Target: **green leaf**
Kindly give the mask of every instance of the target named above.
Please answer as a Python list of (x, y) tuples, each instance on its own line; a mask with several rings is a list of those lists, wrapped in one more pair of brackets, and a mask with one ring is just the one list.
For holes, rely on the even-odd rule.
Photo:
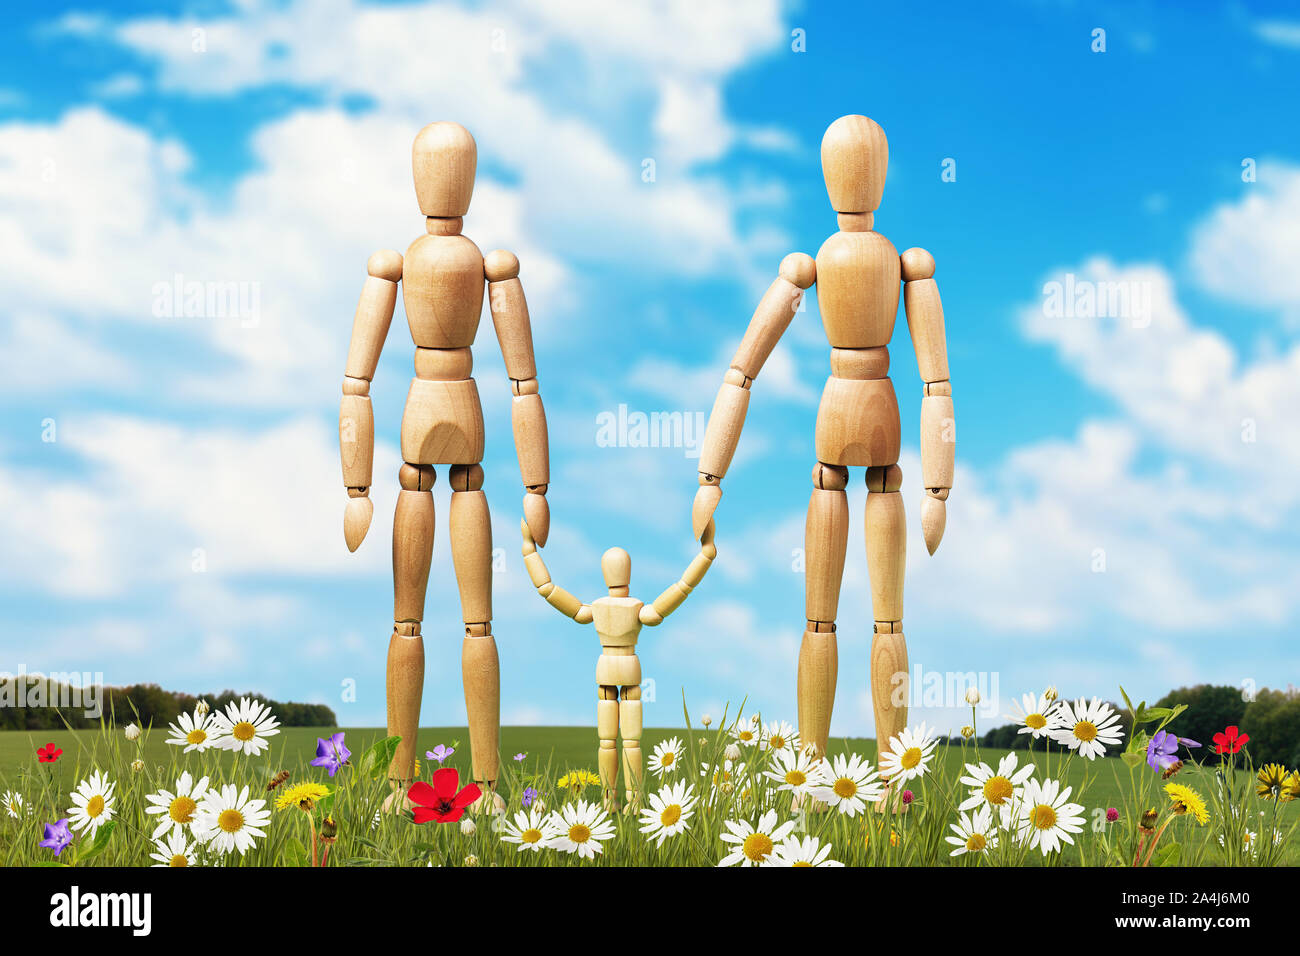
[(389, 766), (401, 740), (401, 736), (392, 736), (378, 741), (367, 750), (361, 761), (361, 771), (375, 780), (387, 774)]
[(1128, 768), (1132, 769), (1139, 765), (1143, 760), (1142, 753), (1135, 751), (1127, 751), (1120, 755), (1123, 762)]
[(103, 852), (107, 847), (111, 836), (116, 826), (116, 821), (109, 821), (99, 826), (91, 845), (82, 855), (82, 860), (89, 860)]
[(1161, 867), (1177, 866), (1181, 856), (1181, 847), (1176, 841), (1162, 844), (1153, 856), (1149, 865)]

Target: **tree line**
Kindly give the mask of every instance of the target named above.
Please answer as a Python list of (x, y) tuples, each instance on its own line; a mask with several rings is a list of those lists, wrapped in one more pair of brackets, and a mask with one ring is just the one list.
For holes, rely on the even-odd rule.
[(201, 698), (215, 712), (246, 696), (269, 706), (282, 726), (336, 726), (336, 714), (326, 705), (276, 701), (257, 693), (237, 693), (231, 690), (199, 695), (166, 690), (156, 684), (148, 683), (117, 687), (79, 687), (35, 675), (23, 675), (0, 681), (0, 730), (86, 729), (99, 726), (101, 720), (123, 726), (132, 722), (145, 726), (164, 727), (176, 721), (181, 713), (192, 713)]
[[(1202, 763), (1215, 764), (1221, 759), (1213, 752), (1212, 737), (1231, 724), (1251, 736), (1246, 750), (1255, 766), (1275, 762), (1292, 768), (1300, 766), (1300, 691), (1293, 687), (1283, 690), (1262, 689), (1251, 696), (1238, 687), (1202, 684), (1173, 690), (1153, 704), (1157, 707), (1171, 707), (1177, 704), (1186, 704), (1188, 708), (1165, 728), (1170, 732), (1199, 742), (1202, 746), (1190, 752)], [(1020, 725), (1010, 724), (992, 729), (980, 737), (981, 747), (1044, 751), (1046, 740), (1033, 740), (1029, 734), (1019, 734)], [(1122, 706), (1111, 703), (1120, 715), (1126, 742), (1131, 731), (1132, 715)]]

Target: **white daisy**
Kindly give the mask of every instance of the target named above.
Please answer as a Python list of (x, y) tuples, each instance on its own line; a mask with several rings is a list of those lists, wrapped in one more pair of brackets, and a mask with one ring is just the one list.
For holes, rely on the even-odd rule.
[(176, 723), (169, 725), (170, 737), (165, 741), (171, 745), (184, 747), (183, 753), (194, 751), (201, 752), (214, 745), (215, 730), (213, 717), (205, 712), (201, 715), (197, 710), (192, 718), (188, 712), (180, 714)]
[(9, 790), (3, 795), (2, 802), (10, 817), (16, 819), (22, 816), (24, 801), (22, 795), (15, 791)]
[(775, 848), (765, 866), (772, 867), (844, 867), (842, 863), (828, 858), (833, 846), (829, 844), (820, 847), (818, 838), (813, 836), (802, 837), (792, 836)]
[(218, 712), (214, 717), (219, 741), (215, 744), (223, 749), (241, 751), (246, 755), (257, 755), (270, 746), (267, 737), (279, 734), (279, 723), (273, 716), (269, 707), (248, 698), (241, 698), (239, 704), (229, 703), (224, 714)]
[(774, 751), (790, 750), (795, 751), (800, 750), (800, 736), (798, 732), (789, 722), (777, 721), (768, 724), (762, 729), (762, 743), (765, 748)]
[(683, 781), (678, 781), (648, 796), (649, 807), (641, 810), (641, 832), (647, 834), (647, 839), (654, 839), (660, 847), (667, 838), (686, 831), (696, 803), (693, 786), (689, 786)]
[(775, 769), (764, 771), (764, 775), (778, 783), (777, 789), (790, 791), (796, 798), (800, 798), (823, 785), (823, 762), (802, 751), (778, 750), (774, 752), (773, 764)]
[(1012, 701), (1012, 713), (1003, 716), (1021, 725), (1018, 734), (1031, 734), (1035, 740), (1047, 735), (1056, 727), (1058, 702), (1044, 694), (1036, 695), (1026, 692), (1020, 701)]
[(227, 784), (219, 790), (209, 789), (191, 825), (192, 832), (198, 841), (207, 845), (220, 854), (227, 854), (236, 849), (242, 855), (255, 844), (256, 838), (263, 837), (271, 815), (263, 799), (250, 800), (248, 786), (237, 792), (234, 784)]
[(924, 722), (916, 728), (907, 728), (889, 741), (889, 748), (879, 754), (879, 771), (893, 785), (924, 776), (938, 742), (934, 733)]
[(577, 804), (569, 804), (551, 814), (551, 821), (558, 834), (549, 841), (549, 846), (566, 853), (577, 853), (580, 858), (594, 859), (595, 854), (602, 852), (601, 842), (614, 836), (614, 825), (609, 821), (607, 812), (596, 805), (580, 799)]
[(1000, 760), (996, 771), (985, 763), (964, 765), (967, 773), (959, 782), (970, 787), (970, 796), (958, 806), (958, 811), (966, 811), (981, 806), (986, 806), (998, 812), (1001, 824), (1006, 824), (1011, 811), (1020, 795), (1022, 786), (1035, 770), (1033, 763), (1017, 769), (1018, 755), (1011, 751)]
[(552, 821), (551, 814), (545, 811), (539, 801), (535, 801), (529, 809), (516, 812), (513, 822), (503, 820), (502, 827), (503, 831), (502, 842), (518, 844), (518, 852), (529, 851), (539, 853), (548, 846), (549, 842), (559, 835), (559, 831)]
[(182, 830), (178, 828), (172, 831), (164, 840), (156, 840), (151, 858), (157, 861), (154, 867), (186, 867), (195, 865), (194, 845), (187, 840)]
[(1096, 697), (1092, 697), (1091, 703), (1081, 698), (1072, 707), (1066, 700), (1059, 703), (1058, 726), (1049, 733), (1053, 740), (1065, 745), (1091, 760), (1104, 755), (1106, 746), (1116, 746), (1121, 742), (1122, 734), (1119, 713)]
[(169, 829), (180, 833), (186, 825), (193, 823), (199, 804), (207, 794), (209, 778), (205, 776), (195, 784), (189, 772), (185, 770), (177, 781), (175, 793), (164, 789), (146, 796), (147, 806), (144, 812), (159, 816), (159, 822), (152, 835), (152, 839), (158, 841)]
[(749, 717), (741, 717), (731, 729), (731, 735), (737, 743), (747, 746), (755, 746), (760, 740), (763, 731), (757, 714)]
[(647, 762), (647, 766), (649, 771), (660, 777), (667, 773), (675, 772), (682, 762), (683, 755), (682, 742), (678, 737), (674, 736), (670, 740), (656, 744)]
[(959, 814), (958, 823), (949, 825), (955, 836), (949, 836), (945, 838), (948, 843), (956, 847), (949, 856), (955, 857), (969, 853), (984, 853), (998, 845), (998, 839), (991, 806), (984, 804), (972, 816), (964, 811)]
[(1082, 804), (1067, 802), (1073, 788), (1067, 787), (1061, 790), (1059, 782), (1054, 780), (1040, 781), (1031, 779), (1026, 782), (1020, 799), (1016, 805), (1012, 815), (1017, 831), (1017, 839), (1022, 843), (1028, 842), (1029, 849), (1039, 848), (1045, 856), (1061, 847), (1062, 842), (1074, 844), (1070, 834), (1082, 832), (1085, 821)]
[(822, 785), (814, 791), (814, 796), (845, 815), (852, 817), (865, 809), (868, 802), (874, 802), (884, 795), (884, 786), (877, 771), (857, 754), (838, 755), (831, 760), (829, 765), (823, 764)]
[(721, 861), (717, 866), (760, 866), (767, 863), (776, 846), (785, 840), (795, 826), (791, 820), (777, 826), (777, 815), (775, 810), (768, 810), (755, 825), (747, 820), (734, 821), (728, 820), (723, 822), (727, 832), (721, 833), (721, 841), (735, 846)]
[(71, 795), (71, 799), (74, 805), (66, 810), (73, 828), (93, 837), (100, 825), (112, 819), (114, 813), (113, 809), (115, 784), (96, 770), (88, 779), (82, 781)]

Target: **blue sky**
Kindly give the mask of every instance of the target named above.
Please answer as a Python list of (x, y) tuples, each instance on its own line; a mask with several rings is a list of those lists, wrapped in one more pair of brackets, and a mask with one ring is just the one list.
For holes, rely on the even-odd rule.
[[(891, 139), (889, 178), (875, 225), (899, 247), (928, 247), (944, 299), (959, 430), (957, 477), (943, 547), (929, 558), (919, 536), (918, 379), (901, 316), (891, 367), (902, 407), (904, 491), (911, 529), (905, 622), (913, 668), (943, 676), (976, 673), (997, 696), (980, 720), (998, 724), (1011, 696), (1055, 682), (1068, 695), (1148, 695), (1199, 680), (1284, 686), (1298, 674), (1297, 469), (1300, 464), (1300, 229), (1300, 20), (1256, 3), (1199, 10), (1144, 4), (1013, 3), (995, 14), (961, 5), (616, 4), (250, 3), (42, 5), (13, 13), (0, 43), (0, 208), (6, 394), (0, 418), (0, 588), (5, 609), (0, 670), (100, 672), (110, 684), (148, 680), (192, 692), (230, 688), (331, 704), (344, 725), (380, 724), (391, 601), (388, 539), (411, 349), (400, 308), (373, 388), (378, 432), (374, 527), (357, 555), (345, 550), (335, 418), (352, 313), (372, 250), (404, 247), (423, 230), (410, 181), (409, 141), (425, 122), (454, 118), (477, 136), (480, 178), (464, 231), (484, 249), (510, 247), (521, 259), (551, 431), (553, 533), (545, 555), (556, 579), (586, 600), (600, 595), (599, 554), (616, 543), (633, 554), (633, 592), (649, 600), (690, 560), (691, 449), (606, 446), (597, 441), (599, 415), (618, 411), (705, 413), (756, 302), (788, 251), (813, 253), (835, 227), (817, 160), (821, 131), (844, 112), (873, 116)], [(678, 724), (682, 689), (696, 714), (740, 703), (792, 720), (804, 581), (797, 569), (813, 454), (812, 427), (829, 354), (812, 295), (759, 379), (717, 520), (720, 556), (704, 587), (641, 644), (649, 725)], [(474, 358), (489, 434), (485, 467), (499, 557), (494, 628), (502, 657), (504, 723), (591, 723), (596, 645), (593, 633), (563, 619), (533, 594), (517, 551), (520, 498), (503, 365), (486, 322)], [(426, 617), (425, 725), (462, 724), (459, 610), (446, 535), (446, 471), (434, 491), (440, 519)], [(866, 676), (871, 620), (861, 529), (863, 477), (854, 471), (834, 734), (871, 732)], [(184, 281), (243, 284), (249, 307), (241, 317), (159, 314), (160, 288)], [(1121, 283), (1143, 306), (1099, 315), (1051, 313), (1045, 288), (1069, 274), (1075, 284)], [(913, 714), (955, 729), (967, 715), (940, 694)]]

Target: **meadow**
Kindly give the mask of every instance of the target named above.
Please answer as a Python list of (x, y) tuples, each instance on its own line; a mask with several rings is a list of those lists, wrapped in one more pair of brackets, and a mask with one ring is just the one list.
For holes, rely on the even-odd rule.
[[(278, 728), (256, 755), (213, 749), (187, 753), (167, 742), (168, 728), (147, 728), (133, 740), (120, 728), (0, 733), (0, 792), (8, 804), (16, 794), (23, 806), (0, 809), (0, 865), (129, 866), (164, 864), (243, 866), (370, 865), (639, 865), (706, 866), (792, 859), (853, 865), (1115, 865), (1261, 865), (1297, 863), (1294, 837), (1300, 800), (1257, 797), (1253, 771), (1241, 765), (1227, 778), (1188, 759), (1172, 779), (1205, 805), (1189, 807), (1165, 793), (1166, 780), (1135, 753), (1089, 760), (1058, 746), (1047, 754), (1017, 751), (1010, 771), (1020, 795), (1026, 779), (1072, 790), (1070, 795), (1033, 791), (1063, 816), (1077, 814), (1072, 838), (1031, 846), (1017, 820), (999, 828), (996, 807), (958, 808), (980, 789), (959, 781), (969, 764), (1000, 774), (1009, 751), (979, 748), (973, 740), (936, 741), (927, 752), (918, 775), (894, 786), (895, 813), (879, 813), (868, 799), (852, 812), (798, 795), (810, 767), (794, 752), (771, 745), (773, 726), (725, 717), (712, 727), (647, 729), (642, 738), (647, 781), (635, 812), (602, 814), (594, 729), (587, 727), (505, 727), (501, 737), (502, 771), (498, 789), (507, 806), (501, 815), (444, 805), (417, 823), (409, 811), (384, 812), (387, 761), (395, 741), (375, 727), (342, 730), (351, 757), (333, 774), (309, 763), (337, 728)], [(193, 782), (208, 776), (211, 791), (234, 783), (225, 805), (247, 815), (247, 834), (228, 840), (204, 838), (190, 817), (157, 836), (164, 813), (148, 813), (150, 793), (160, 805), (173, 800), (185, 771)], [(83, 831), (61, 852), (40, 845), (48, 824), (70, 815), (71, 792), (98, 770), (113, 784), (111, 822)], [(436, 771), (456, 770), (459, 788), (469, 782), (468, 747), (463, 728), (422, 728), (417, 753), (436, 750), (441, 761), (421, 755), (417, 778), (431, 782)], [(864, 796), (875, 783), (848, 755), (881, 767), (872, 740), (832, 740), (826, 764), (858, 782)], [(651, 755), (676, 738), (674, 764), (656, 774)], [(51, 743), (62, 752), (54, 762), (40, 763), (36, 752)], [(565, 840), (565, 832), (583, 834), (576, 844)]]

